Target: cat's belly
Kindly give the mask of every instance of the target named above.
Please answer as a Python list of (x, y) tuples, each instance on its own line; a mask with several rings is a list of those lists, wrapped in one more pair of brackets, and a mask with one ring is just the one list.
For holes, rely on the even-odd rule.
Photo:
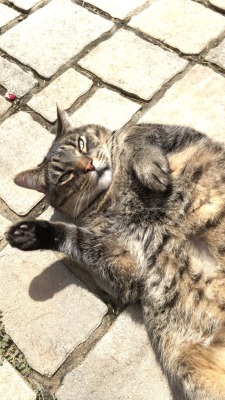
[(215, 272), (218, 267), (219, 267), (216, 260), (211, 253), (210, 250), (209, 246), (201, 239), (198, 236), (194, 235), (190, 237), (189, 242), (189, 255), (193, 271), (197, 274), (198, 273), (203, 273), (203, 272), (208, 275), (209, 275)]

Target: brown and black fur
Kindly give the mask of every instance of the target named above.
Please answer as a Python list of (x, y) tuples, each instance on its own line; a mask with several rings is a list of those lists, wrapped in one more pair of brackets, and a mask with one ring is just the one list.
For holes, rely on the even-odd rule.
[[(101, 287), (116, 300), (124, 304), (141, 300), (146, 327), (165, 372), (169, 378), (178, 382), (189, 400), (225, 400), (225, 146), (215, 143), (200, 133), (188, 128), (154, 125), (139, 125), (122, 134), (112, 137), (106, 129), (92, 125), (75, 129), (70, 124), (65, 114), (59, 111), (58, 135), (42, 164), (34, 170), (21, 173), (14, 180), (20, 185), (44, 192), (52, 206), (67, 214), (73, 220), (71, 224), (55, 223), (44, 221), (25, 221), (12, 227), (7, 234), (10, 244), (23, 250), (50, 249), (61, 251), (71, 258), (79, 261), (94, 277)], [(79, 148), (78, 141), (82, 138), (84, 148)]]

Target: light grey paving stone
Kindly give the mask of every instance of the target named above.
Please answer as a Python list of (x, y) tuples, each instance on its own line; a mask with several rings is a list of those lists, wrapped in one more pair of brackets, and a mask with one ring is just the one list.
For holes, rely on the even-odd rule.
[(91, 71), (105, 81), (121, 88), (128, 92), (147, 100), (151, 98), (161, 87), (166, 82), (179, 72), (183, 70), (187, 66), (187, 61), (180, 58), (171, 52), (166, 51), (155, 45), (143, 40), (131, 32), (121, 29), (114, 34), (111, 38), (101, 43), (82, 59), (78, 62), (81, 66)]
[(225, 40), (223, 40), (218, 46), (210, 50), (208, 54), (205, 58), (209, 61), (214, 63), (225, 69)]
[(12, 224), (10, 221), (1, 215), (0, 216), (0, 243), (4, 238), (4, 234), (6, 231)]
[(10, 62), (4, 58), (0, 56), (0, 84), (6, 88), (9, 92), (14, 94), (19, 98), (23, 96), (31, 90), (38, 82), (31, 74), (25, 72), (19, 67), (14, 63)]
[(101, 88), (96, 91), (94, 95), (90, 98), (71, 116), (71, 120), (75, 126), (79, 126), (92, 123), (93, 124), (98, 124), (112, 130), (116, 130), (122, 127), (126, 123), (130, 120), (134, 113), (138, 111), (141, 107), (141, 105), (125, 98), (117, 93), (104, 88)]
[(54, 215), (55, 211), (57, 214), (59, 212), (56, 212), (53, 207), (49, 206), (48, 207), (45, 211), (44, 209), (44, 211), (37, 219), (51, 220)]
[(127, 1), (115, 0), (107, 0), (107, 2), (104, 0), (90, 0), (87, 2), (93, 5), (110, 14), (111, 16), (123, 19), (128, 16), (128, 14), (134, 10), (135, 9), (141, 6), (147, 2), (147, 0), (131, 0)]
[(141, 309), (136, 306), (132, 306), (120, 315), (114, 323), (107, 334), (99, 341), (93, 350), (89, 353), (84, 362), (67, 374), (62, 384), (61, 388), (57, 391), (56, 396), (58, 400), (72, 399), (83, 400), (89, 399), (96, 400), (106, 400), (110, 399), (119, 400), (169, 400), (172, 398), (166, 381), (157, 363), (141, 318)]
[(41, 0), (11, 0), (12, 3), (16, 6), (23, 10), (27, 11), (29, 10), (35, 5), (41, 2)]
[(6, 361), (4, 361), (2, 366), (0, 366), (0, 396), (1, 400), (36, 400), (36, 393), (32, 390), (28, 384), (14, 368)]
[(169, 89), (161, 100), (153, 107), (140, 119), (138, 123), (147, 123), (172, 124), (184, 126), (188, 126), (207, 134), (214, 140), (225, 141), (225, 80), (221, 75), (206, 67), (198, 65), (192, 68), (187, 75)]
[(43, 194), (38, 192), (16, 186), (13, 181), (16, 174), (24, 170), (35, 167), (42, 161), (50, 146), (54, 137), (38, 123), (33, 120), (30, 115), (24, 112), (19, 112), (4, 121), (0, 126), (1, 133), (0, 140), (0, 157), (1, 161), (0, 166), (0, 174), (1, 178), (0, 183), (0, 196), (14, 212), (20, 215), (25, 215), (43, 198)]
[(86, 289), (64, 265), (58, 260), (52, 251), (43, 251), (23, 252), (8, 246), (0, 254), (0, 301), (4, 324), (7, 332), (25, 355), (31, 367), (42, 374), (50, 376), (56, 371), (73, 350), (87, 339), (94, 330), (98, 327), (107, 311), (106, 305)]
[(49, 78), (63, 65), (83, 49), (88, 44), (99, 37), (103, 33), (109, 30), (114, 25), (109, 21), (102, 18), (75, 4), (69, 0), (52, 0), (49, 4), (32, 14), (25, 20), (2, 35), (0, 39), (0, 47), (8, 53), (25, 64), (33, 68), (42, 76)]
[(20, 15), (19, 13), (11, 8), (10, 8), (5, 5), (1, 3), (0, 4), (0, 28), (4, 26), (13, 20)]
[[(42, 219), (54, 222), (65, 222), (71, 223), (71, 220), (62, 213), (54, 209), (53, 207), (49, 206), (48, 207), (37, 219)], [(55, 254), (60, 254), (57, 252), (55, 252)], [(62, 252), (63, 256), (65, 259), (65, 256)], [(61, 256), (60, 257), (61, 259)]]
[(9, 109), (12, 105), (11, 103), (7, 101), (4, 97), (0, 95), (0, 116), (5, 114)]
[(225, 4), (224, 0), (209, 0), (210, 3), (215, 6), (221, 9), (225, 10)]
[(56, 102), (60, 107), (61, 109), (66, 110), (76, 101), (78, 97), (82, 95), (88, 91), (92, 85), (92, 81), (83, 75), (74, 70), (75, 69), (70, 68), (64, 73), (56, 79), (48, 86), (38, 94), (32, 97), (32, 99), (28, 102), (28, 106), (35, 110), (36, 112), (40, 114), (50, 122), (54, 122), (57, 118), (56, 107)]
[(214, 39), (223, 32), (225, 31), (225, 17), (207, 8), (202, 5), (190, 0), (162, 0), (157, 0), (150, 7), (133, 18), (129, 24), (133, 27), (137, 28), (153, 37), (161, 40), (185, 53), (196, 54), (200, 52)]

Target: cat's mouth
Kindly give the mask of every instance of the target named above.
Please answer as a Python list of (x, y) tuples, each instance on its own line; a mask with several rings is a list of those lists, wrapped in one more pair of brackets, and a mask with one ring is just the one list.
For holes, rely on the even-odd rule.
[(98, 178), (99, 180), (106, 172), (107, 171), (109, 170), (108, 167), (104, 167), (106, 168), (103, 168), (98, 171), (97, 170)]

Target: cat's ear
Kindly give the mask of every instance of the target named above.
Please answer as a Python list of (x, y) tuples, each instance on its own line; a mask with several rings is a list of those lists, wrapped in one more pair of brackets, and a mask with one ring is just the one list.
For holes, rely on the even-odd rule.
[(46, 189), (44, 175), (44, 164), (41, 164), (41, 165), (34, 169), (24, 171), (16, 175), (15, 179), (14, 177), (14, 182), (19, 186), (26, 188), (35, 190), (44, 193), (46, 192)]
[(71, 124), (68, 116), (67, 113), (59, 108), (58, 103), (57, 105), (57, 138), (58, 138), (65, 135), (71, 127)]

